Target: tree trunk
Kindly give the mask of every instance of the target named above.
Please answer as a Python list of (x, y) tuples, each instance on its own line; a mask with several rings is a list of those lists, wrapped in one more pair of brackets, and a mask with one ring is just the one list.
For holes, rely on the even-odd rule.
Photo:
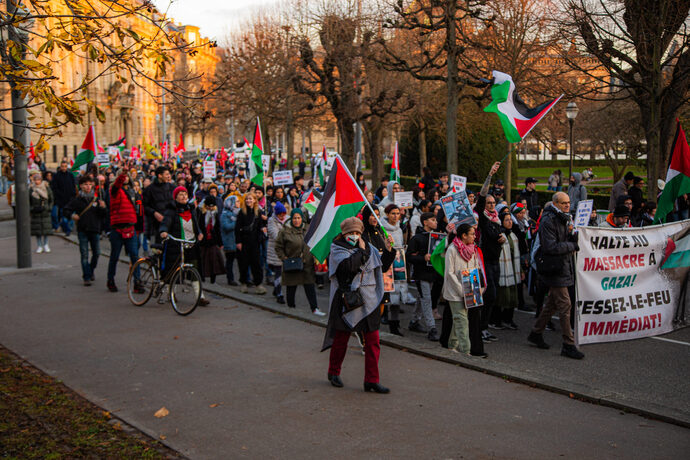
[(373, 120), (373, 119), (364, 123), (365, 130), (366, 154), (369, 159), (368, 161), (371, 166), (371, 178), (372, 188), (375, 188), (384, 174), (383, 153), (383, 124), (381, 119)]
[(285, 147), (287, 158), (287, 163), (289, 171), (294, 169), (294, 153), (293, 149), (294, 139), (294, 122), (291, 110), (288, 110), (286, 121), (286, 143)]
[(455, 1), (447, 2), (446, 21), (447, 19), (447, 38), (446, 42), (447, 52), (447, 105), (446, 122), (447, 154), (446, 169), (449, 174), (457, 174), (458, 162), (457, 114), (458, 108), (458, 79), (457, 56), (458, 46), (456, 42), (456, 29), (455, 16), (457, 7)]
[(355, 137), (354, 128), (354, 121), (350, 119), (339, 119), (337, 123), (339, 128), (341, 143), (341, 148), (340, 155), (350, 171), (354, 171), (354, 135)]
[(420, 128), (418, 140), (419, 162), (419, 169), (420, 177), (424, 176), (423, 168), (427, 166), (427, 160), (426, 137), (426, 124), (424, 120), (420, 118), (419, 128)]

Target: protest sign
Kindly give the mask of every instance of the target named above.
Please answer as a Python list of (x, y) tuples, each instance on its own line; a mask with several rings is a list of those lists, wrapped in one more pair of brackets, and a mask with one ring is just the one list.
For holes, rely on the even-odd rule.
[(111, 156), (115, 157), (117, 156), (119, 152), (119, 148), (115, 146), (108, 146), (108, 155)]
[(466, 177), (452, 174), (450, 178), (450, 182), (452, 189), (453, 193), (455, 193), (466, 190), (466, 185), (467, 179)]
[(289, 170), (284, 170), (280, 171), (273, 171), (273, 184), (277, 186), (284, 185), (288, 185), (293, 184), (293, 171)]
[(103, 153), (99, 152), (98, 154), (97, 152), (97, 162), (100, 168), (101, 167), (106, 167), (110, 165), (110, 158), (108, 153), (104, 152)]
[(687, 283), (689, 269), (682, 259), (690, 249), (690, 231), (689, 221), (639, 228), (612, 229), (591, 227), (578, 228), (578, 243), (580, 250), (577, 254), (577, 314), (576, 337), (579, 344), (626, 340), (658, 335), (672, 331), (680, 316), (684, 315), (686, 299), (681, 302), (681, 287)]
[(453, 223), (456, 227), (462, 224), (467, 223), (471, 225), (476, 225), (477, 223), (465, 191), (461, 191), (456, 193), (447, 195), (441, 198), (441, 203), (449, 223)]
[(203, 178), (208, 178), (215, 179), (216, 175), (216, 162), (212, 160), (207, 160), (203, 161)]
[(262, 155), (261, 158), (262, 162), (262, 166), (264, 173), (268, 172), (269, 170), (270, 155)]
[(411, 208), (413, 204), (413, 191), (407, 192), (395, 192), (395, 196), (394, 201), (397, 206), (401, 208)]
[(463, 288), (465, 304), (466, 308), (478, 307), (483, 305), (483, 297), (481, 291), (481, 284), (480, 279), (481, 275), (476, 267), (475, 268), (470, 270), (462, 270), (461, 275), (461, 279)]
[[(439, 244), (443, 241), (443, 239), (447, 237), (446, 233), (433, 232), (429, 232), (429, 239), (427, 253), (431, 255)], [(427, 261), (427, 266), (432, 266), (431, 260)]]
[(588, 225), (593, 207), (593, 200), (583, 200), (578, 203), (574, 225), (576, 227), (586, 226)]

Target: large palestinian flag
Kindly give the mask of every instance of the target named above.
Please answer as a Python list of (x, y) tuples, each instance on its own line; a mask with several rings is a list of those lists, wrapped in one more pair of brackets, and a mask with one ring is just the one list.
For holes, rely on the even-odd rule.
[(351, 174), (340, 157), (336, 156), (328, 179), (326, 188), (305, 236), (305, 240), (315, 258), (322, 263), (327, 259), (332, 241), (340, 232), (340, 223), (347, 218), (356, 216), (365, 204), (365, 199)]
[(665, 222), (667, 214), (673, 210), (675, 201), (684, 194), (690, 193), (690, 149), (684, 132), (678, 120), (676, 134), (672, 146), (670, 162), (666, 177), (666, 184), (662, 193), (658, 200), (657, 209), (655, 217), (655, 223)]
[(248, 163), (249, 175), (250, 181), (259, 186), (263, 186), (264, 179), (264, 175), (262, 159), (263, 151), (263, 144), (259, 119), (257, 116), (257, 120), (250, 158)]
[(96, 139), (94, 126), (90, 124), (87, 134), (79, 152), (76, 157), (73, 165), (71, 168), (72, 171), (76, 171), (82, 166), (87, 164), (93, 161), (98, 150)]
[(488, 112), (493, 112), (498, 115), (508, 141), (512, 143), (520, 142), (536, 125), (563, 96), (563, 94), (553, 101), (544, 103), (534, 108), (530, 109), (519, 97), (512, 77), (504, 73), (493, 70), (493, 85), (491, 89), (492, 102), (483, 111)]

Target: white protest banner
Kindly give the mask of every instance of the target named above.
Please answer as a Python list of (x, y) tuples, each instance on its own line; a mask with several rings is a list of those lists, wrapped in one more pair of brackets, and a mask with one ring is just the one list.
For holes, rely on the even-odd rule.
[(100, 168), (101, 167), (106, 167), (110, 165), (110, 158), (108, 153), (104, 152), (103, 153), (99, 152), (98, 154), (97, 152), (97, 162)]
[(119, 152), (119, 148), (115, 146), (108, 146), (108, 155), (115, 157), (117, 156)]
[[(681, 286), (687, 282), (689, 267), (677, 266), (681, 250), (687, 251), (690, 228), (687, 221), (651, 227), (619, 229), (584, 227), (578, 229), (578, 243), (580, 250), (577, 254), (577, 314), (576, 337), (578, 343), (583, 344), (626, 340), (659, 335), (673, 330), (675, 316), (686, 310), (681, 305)], [(667, 263), (665, 257), (671, 255)]]
[(270, 156), (268, 155), (262, 155), (261, 158), (262, 162), (262, 166), (264, 173), (268, 172), (269, 168)]
[(288, 185), (293, 184), (293, 171), (289, 170), (283, 170), (279, 171), (273, 171), (273, 184), (277, 186), (282, 185)]
[(216, 175), (216, 162), (212, 160), (207, 160), (203, 161), (203, 178), (208, 178), (215, 179)]
[(396, 192), (394, 202), (398, 207), (403, 208), (411, 208), (413, 205), (413, 191), (408, 191), (406, 192)]
[(452, 189), (453, 193), (458, 193), (456, 192), (464, 191), (466, 188), (467, 177), (452, 174), (450, 178), (450, 182)]
[(590, 220), (591, 214), (593, 207), (593, 200), (583, 200), (578, 203), (574, 224), (575, 227), (587, 226)]

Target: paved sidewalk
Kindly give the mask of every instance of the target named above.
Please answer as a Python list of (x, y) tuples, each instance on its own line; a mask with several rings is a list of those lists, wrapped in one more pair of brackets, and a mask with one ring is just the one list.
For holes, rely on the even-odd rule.
[[(524, 458), (684, 458), (690, 446), (687, 429), (570, 398), (383, 346), (381, 366), (382, 382), (393, 389), (390, 395), (365, 394), (361, 389), (363, 358), (353, 340), (343, 368), (344, 389), (333, 389), (325, 380), (328, 354), (318, 352), (324, 329), (228, 299), (213, 296), (212, 305), (184, 318), (174, 314), (170, 306), (151, 302), (140, 308), (131, 305), (123, 292), (111, 294), (104, 287), (105, 257), (99, 263), (96, 286), (81, 286), (76, 247), (60, 238), (51, 238), (52, 253), (34, 257), (34, 263), (42, 263), (44, 268), (0, 272), (0, 342), (111, 413), (191, 458)], [(12, 262), (13, 239), (0, 237), (0, 267)], [(123, 287), (126, 273), (122, 264), (118, 270), (117, 283)], [(170, 412), (163, 418), (153, 416), (163, 406)]]

